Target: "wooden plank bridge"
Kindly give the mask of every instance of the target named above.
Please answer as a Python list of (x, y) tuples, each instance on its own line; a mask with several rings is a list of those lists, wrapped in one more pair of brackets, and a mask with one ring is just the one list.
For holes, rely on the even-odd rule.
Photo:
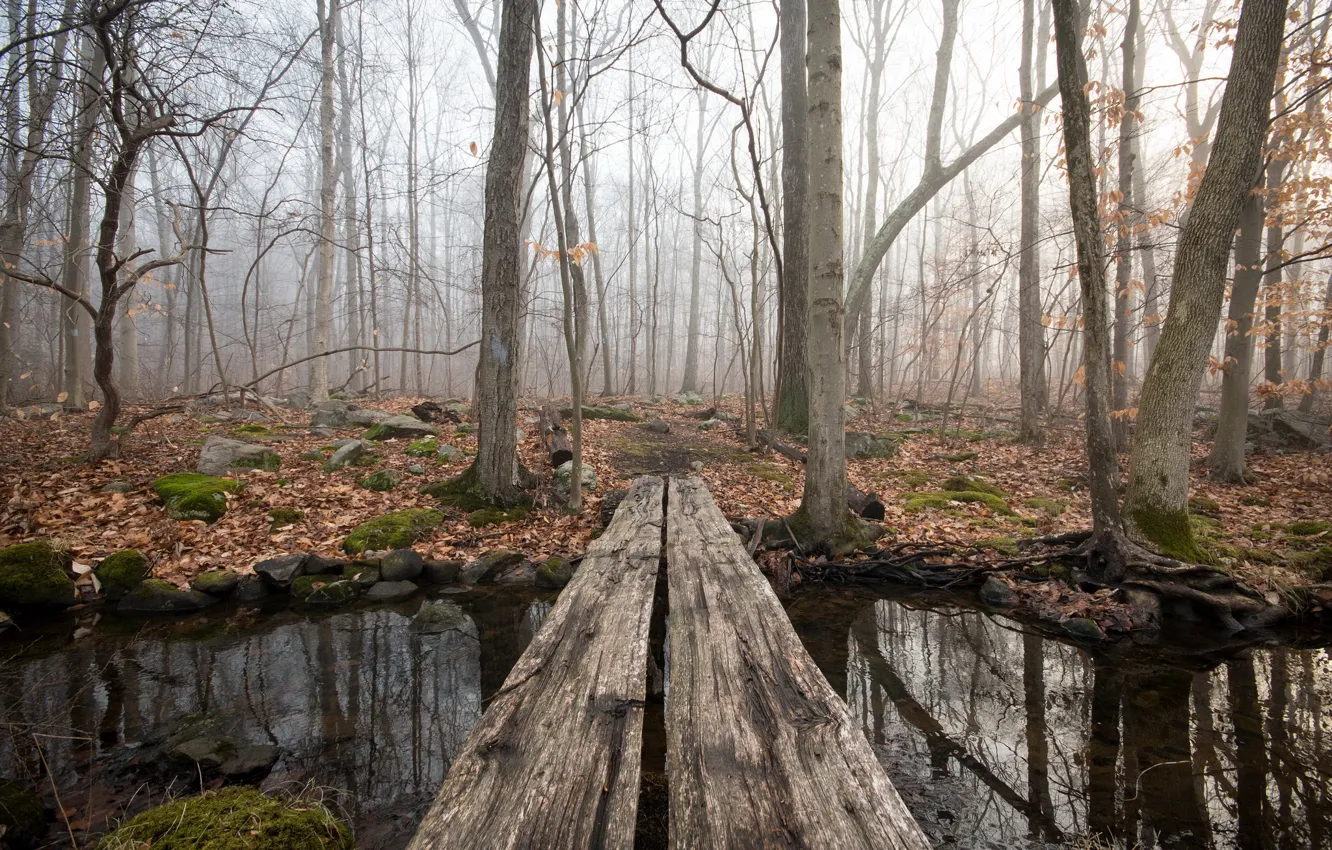
[(884, 772), (848, 709), (809, 657), (772, 590), (699, 479), (645, 477), (636, 480), (604, 534), (592, 544), (580, 567), (463, 747), (408, 850), (476, 848), (633, 848), (638, 803), (650, 622), (659, 568), (666, 566), (669, 609), (669, 685), (666, 715), (670, 845), (674, 848), (869, 848), (925, 850), (930, 846)]

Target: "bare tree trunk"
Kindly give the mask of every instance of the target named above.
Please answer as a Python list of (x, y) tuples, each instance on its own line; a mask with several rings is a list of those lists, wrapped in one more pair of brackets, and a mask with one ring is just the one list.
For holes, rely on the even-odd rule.
[(809, 429), (809, 364), (806, 347), (806, 316), (809, 288), (809, 236), (806, 220), (810, 182), (808, 127), (809, 114), (806, 74), (806, 42), (807, 28), (805, 0), (786, 0), (780, 4), (781, 61), (783, 266), (778, 312), (778, 352), (779, 362), (776, 404), (776, 428), (786, 433), (805, 434)]
[(1036, 0), (1023, 0), (1023, 15), (1020, 84), (1021, 97), (1020, 130), (1022, 153), (1020, 184), (1021, 196), (1019, 278), (1019, 361), (1021, 406), (1019, 437), (1023, 442), (1039, 445), (1044, 441), (1043, 418), (1048, 399), (1048, 383), (1045, 366), (1046, 357), (1040, 280), (1039, 207), (1040, 170), (1040, 123), (1037, 106), (1033, 101), (1033, 68), (1035, 51), (1044, 49), (1044, 44), (1036, 44)]
[(581, 99), (577, 107), (580, 145), (580, 157), (582, 161), (585, 187), (585, 205), (588, 229), (588, 239), (592, 246), (592, 262), (598, 298), (597, 314), (602, 370), (602, 396), (613, 395), (614, 389), (610, 337), (607, 315), (607, 289), (602, 267), (595, 221), (595, 168), (592, 160), (593, 155), (588, 146), (586, 126), (583, 117), (583, 105)]
[(629, 155), (627, 236), (629, 260), (628, 303), (628, 334), (630, 342), (628, 364), (628, 376), (624, 391), (631, 396), (636, 393), (639, 319), (637, 299), (637, 276), (638, 232), (636, 225), (635, 185), (636, 181), (635, 158), (635, 123), (636, 107), (632, 63), (629, 78), (629, 117), (628, 140)]
[[(319, 120), (320, 142), (320, 235), (313, 343), (314, 353), (321, 354), (328, 351), (332, 320), (332, 299), (335, 240), (335, 203), (337, 175), (334, 162), (334, 47), (341, 0), (316, 0), (321, 46)], [(328, 399), (329, 377), (327, 357), (318, 357), (312, 362), (310, 396), (314, 404)], [(331, 2), (331, 9), (325, 6)]]
[[(347, 345), (358, 345), (362, 343), (363, 327), (361, 284), (360, 230), (358, 219), (357, 183), (353, 172), (351, 127), (352, 105), (351, 82), (348, 75), (346, 42), (340, 13), (334, 34), (337, 53), (337, 72), (341, 110), (338, 119), (338, 169), (345, 197), (342, 237), (346, 252), (346, 266), (348, 305), (347, 310)], [(348, 354), (348, 373), (357, 389), (364, 389), (367, 383), (364, 352), (355, 351)], [(446, 347), (451, 347), (451, 340), (446, 339)]]
[[(139, 333), (133, 307), (133, 299), (127, 296), (119, 303), (119, 334), (120, 344), (118, 356), (120, 389), (124, 397), (132, 400), (140, 396), (139, 341)], [(137, 169), (129, 174), (125, 186), (121, 214), (118, 253), (121, 258), (132, 256), (137, 249), (135, 198)]]
[(517, 360), (523, 291), (520, 223), (524, 197), (525, 148), (528, 140), (530, 78), (534, 8), (533, 0), (504, 0), (499, 40), (496, 117), (485, 181), (486, 211), (482, 258), (482, 327), (477, 378), (478, 447), (475, 464), (479, 486), (489, 498), (500, 504), (512, 504), (519, 496), (518, 467), (515, 429), (520, 364)]
[(1217, 431), (1209, 459), (1213, 479), (1232, 483), (1244, 483), (1245, 453), (1249, 407), (1249, 387), (1252, 363), (1254, 310), (1261, 279), (1261, 246), (1264, 217), (1262, 196), (1255, 191), (1248, 196), (1241, 214), (1239, 231), (1235, 245), (1235, 270), (1228, 315), (1221, 397)]
[(1117, 219), (1115, 299), (1113, 350), (1113, 408), (1118, 416), (1112, 421), (1116, 448), (1121, 451), (1127, 449), (1129, 436), (1129, 420), (1127, 416), (1129, 388), (1133, 374), (1129, 344), (1131, 324), (1133, 320), (1131, 287), (1132, 277), (1131, 227), (1137, 202), (1133, 194), (1133, 173), (1136, 167), (1132, 140), (1136, 129), (1136, 112), (1140, 103), (1136, 73), (1137, 64), (1135, 53), (1139, 14), (1139, 0), (1128, 0), (1125, 31), (1122, 43), (1122, 86), (1124, 102), (1119, 129), (1118, 168), (1118, 189), (1120, 196)]
[(1116, 531), (1121, 526), (1117, 490), (1119, 471), (1111, 429), (1111, 361), (1110, 316), (1102, 256), (1104, 243), (1100, 226), (1090, 129), (1090, 108), (1086, 92), (1086, 67), (1080, 44), (1080, 24), (1075, 0), (1052, 0), (1069, 188), (1081, 294), (1084, 346), (1083, 362), (1086, 392), (1086, 447), (1089, 465), (1093, 524), (1095, 532)]
[[(1284, 294), (1282, 284), (1283, 248), (1285, 233), (1283, 225), (1277, 220), (1267, 226), (1266, 262), (1267, 268), (1264, 277), (1265, 322), (1264, 381), (1268, 391), (1264, 403), (1264, 409), (1280, 408), (1285, 405), (1280, 391), (1283, 380), (1282, 307)], [(1268, 162), (1266, 169), (1267, 188), (1271, 198), (1275, 198), (1281, 189), (1287, 162), (1275, 159)], [(1276, 108), (1281, 109), (1280, 98)]]
[(1194, 407), (1223, 302), (1227, 261), (1242, 206), (1255, 178), (1253, 166), (1267, 132), (1269, 110), (1286, 16), (1285, 4), (1244, 0), (1237, 30), (1230, 75), (1222, 101), (1215, 143), (1177, 249), (1168, 313), (1157, 350), (1142, 387), (1124, 514), (1131, 535), (1177, 557), (1196, 557), (1197, 551), (1187, 517), (1189, 446)]
[(845, 401), (843, 211), (841, 19), (839, 0), (814, 0), (810, 7), (808, 38), (809, 127), (809, 292), (806, 342), (810, 364), (809, 437), (808, 460), (801, 509), (812, 537), (802, 545), (829, 543), (842, 535), (848, 524), (843, 414)]
[(693, 178), (693, 217), (689, 317), (683, 378), (681, 388), (681, 393), (698, 392), (700, 388), (698, 376), (699, 360), (701, 305), (700, 291), (701, 283), (703, 196), (702, 186), (705, 152), (705, 126), (707, 90), (700, 88), (697, 92), (697, 122)]
[(1329, 343), (1329, 327), (1332, 321), (1332, 295), (1332, 272), (1328, 277), (1323, 303), (1323, 313), (1312, 356), (1308, 378), (1309, 390), (1303, 397), (1299, 406), (1300, 412), (1311, 412), (1319, 394), (1319, 386), (1322, 381), (1327, 350)]

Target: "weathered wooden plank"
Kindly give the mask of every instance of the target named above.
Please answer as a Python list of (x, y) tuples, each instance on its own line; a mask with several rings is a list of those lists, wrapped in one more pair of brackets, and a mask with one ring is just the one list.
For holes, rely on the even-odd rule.
[(642, 477), (634, 483), (606, 532), (592, 544), (580, 567), (459, 753), (432, 807), (415, 834), (408, 850), (456, 850), (460, 848), (632, 848), (638, 801), (649, 624), (661, 550), (663, 484), (660, 478)]
[(672, 478), (667, 503), (667, 549), (670, 615), (670, 686), (666, 713), (671, 846), (675, 848), (875, 848), (879, 850), (926, 850), (930, 846), (877, 761), (863, 733), (802, 646), (779, 601), (698, 478)]

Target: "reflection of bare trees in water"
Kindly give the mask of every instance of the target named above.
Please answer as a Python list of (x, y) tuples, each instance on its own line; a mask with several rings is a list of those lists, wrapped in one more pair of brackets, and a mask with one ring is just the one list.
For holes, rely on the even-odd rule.
[[(185, 636), (129, 640), (99, 633), (69, 645), (0, 663), (0, 775), (26, 777), (37, 788), (48, 783), (44, 762), (57, 789), (76, 789), (111, 768), (124, 769), (136, 751), (146, 762), (156, 750), (136, 747), (160, 742), (183, 715), (207, 714), (217, 718), (224, 735), (238, 743), (275, 744), (283, 754), (264, 786), (338, 788), (337, 802), (353, 815), (378, 810), (407, 814), (427, 803), (445, 777), (451, 760), (482, 714), (483, 679), (501, 681), (550, 607), (509, 598), (473, 610), (462, 628), (433, 635), (410, 631), (408, 617), (393, 610), (360, 610), (310, 619), (290, 613), (269, 614), (256, 626), (219, 634), (218, 623)], [(161, 797), (161, 781), (154, 776), (142, 797)], [(495, 670), (482, 674), (482, 655)], [(105, 779), (124, 785), (125, 773)]]
[(1327, 798), (1332, 762), (1324, 737), (1332, 664), (1327, 650), (1252, 650), (1214, 669), (1199, 671), (1178, 666), (1117, 661), (1037, 636), (978, 612), (916, 610), (890, 601), (865, 602), (852, 614), (842, 597), (801, 630), (830, 629), (847, 642), (819, 634), (809, 645), (820, 665), (842, 664), (849, 705), (885, 757), (898, 785), (918, 791), (927, 801), (925, 820), (944, 808), (957, 820), (942, 825), (963, 847), (1020, 839), (1059, 841), (1094, 833), (1133, 846), (1269, 848), (1324, 847), (1329, 839)]

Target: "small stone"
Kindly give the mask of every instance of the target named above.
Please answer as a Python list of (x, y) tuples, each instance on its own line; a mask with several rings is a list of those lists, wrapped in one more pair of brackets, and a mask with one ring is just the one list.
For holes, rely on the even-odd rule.
[(696, 472), (702, 472), (705, 466), (702, 461), (695, 460), (690, 463), (691, 469)]
[(93, 634), (92, 628), (84, 627), (78, 627), (73, 634), (73, 639), (80, 640), (85, 638)]
[(401, 601), (410, 597), (418, 591), (418, 586), (410, 581), (380, 581), (366, 591), (365, 596), (369, 600), (379, 602), (394, 602)]
[(439, 447), (436, 455), (439, 460), (449, 462), (455, 459), (459, 454), (459, 450), (455, 447), (449, 444), (444, 444)]
[(522, 428), (515, 428), (515, 439), (517, 443), (522, 443), (526, 438), (526, 434)]
[(463, 584), (472, 584), (493, 583), (498, 576), (521, 563), (525, 559), (521, 553), (504, 550), (496, 550), (468, 564), (460, 574), (459, 579)]
[(407, 469), (407, 473), (414, 475), (424, 475), (426, 471), (424, 466), (418, 463), (410, 465)]
[(349, 567), (346, 573), (346, 578), (354, 582), (362, 589), (369, 588), (381, 580), (381, 574), (378, 566), (357, 564)]
[(420, 555), (410, 548), (392, 550), (381, 559), (380, 567), (381, 579), (387, 582), (394, 582), (411, 580), (420, 576), (424, 568), (424, 562)]
[(366, 451), (365, 443), (360, 440), (351, 440), (338, 447), (334, 453), (324, 465), (324, 470), (328, 472), (339, 470), (354, 463), (362, 457)]
[(115, 553), (102, 560), (94, 570), (94, 574), (102, 586), (103, 592), (107, 599), (119, 599), (131, 591), (148, 576), (150, 571), (148, 559), (137, 550), (130, 549)]
[(76, 592), (74, 583), (66, 572), (67, 558), (47, 541), (40, 540), (15, 545), (0, 549), (0, 603), (17, 608), (28, 606), (68, 606), (76, 603)]
[(465, 435), (471, 433), (475, 427), (469, 422), (462, 422), (457, 425), (456, 433), (460, 435)]
[(401, 482), (402, 476), (396, 469), (383, 469), (361, 478), (358, 482), (359, 486), (372, 491), (383, 492), (391, 491)]
[(170, 750), (169, 756), (179, 762), (192, 763), (207, 772), (220, 768), (223, 763), (234, 755), (235, 749), (233, 742), (225, 738), (209, 736), (190, 739), (178, 744)]
[(436, 601), (423, 604), (411, 621), (410, 630), (418, 634), (438, 634), (449, 631), (460, 631), (468, 633), (476, 633), (476, 625), (461, 607), (448, 602)]
[(135, 487), (132, 483), (124, 481), (111, 481), (100, 488), (100, 492), (107, 493), (129, 493), (134, 491)]
[(213, 476), (221, 476), (238, 469), (261, 469), (275, 472), (280, 467), (280, 457), (270, 448), (219, 437), (209, 437), (205, 442), (196, 466), (196, 472)]
[(704, 421), (699, 424), (699, 430), (708, 431), (713, 430), (723, 425), (723, 421), (717, 418), (713, 418)]
[(224, 596), (232, 592), (239, 586), (241, 577), (235, 573), (224, 569), (218, 569), (205, 572), (196, 577), (191, 585), (191, 589), (217, 596)]
[(1072, 618), (1060, 624), (1066, 633), (1077, 639), (1090, 642), (1103, 640), (1105, 635), (1101, 628), (1092, 620), (1088, 618)]
[(447, 584), (456, 581), (464, 565), (461, 560), (429, 560), (424, 562), (424, 566), (422, 574), (424, 581), (430, 584)]
[(232, 600), (238, 604), (251, 605), (258, 603), (272, 594), (268, 586), (258, 575), (248, 575), (240, 577), (238, 584), (232, 595)]
[(1016, 604), (1017, 600), (1015, 591), (1008, 585), (994, 576), (989, 576), (980, 588), (979, 594), (982, 601), (989, 606), (1007, 608)]
[(560, 556), (550, 556), (535, 571), (535, 585), (540, 588), (557, 589), (565, 587), (572, 579), (576, 568), (566, 559)]
[[(555, 473), (556, 487), (559, 492), (568, 493), (573, 473), (573, 461), (570, 460), (558, 467)], [(597, 489), (598, 482), (595, 470), (591, 464), (584, 461), (581, 470), (581, 486), (583, 491), (592, 491)]]
[(305, 604), (320, 606), (330, 606), (344, 604), (355, 599), (360, 594), (360, 587), (356, 582), (344, 579), (343, 580), (333, 581), (315, 588), (304, 600)]
[(302, 575), (342, 575), (348, 565), (345, 560), (333, 558), (327, 558), (317, 554), (311, 554), (306, 557), (302, 571)]
[(308, 432), (310, 436), (321, 439), (326, 439), (333, 436), (334, 432), (331, 428), (320, 426), (310, 427)]
[(429, 436), (438, 436), (438, 431), (435, 427), (412, 416), (396, 415), (385, 419), (371, 426), (364, 435), (364, 439), (375, 440), (404, 439), (419, 439)]
[(647, 431), (659, 434), (666, 434), (670, 433), (670, 424), (661, 420), (654, 420), (649, 422), (643, 423), (640, 427)]
[(122, 612), (141, 613), (160, 613), (197, 611), (216, 603), (218, 599), (205, 593), (193, 590), (181, 590), (161, 579), (146, 579), (120, 600), (118, 610)]
[(243, 744), (236, 747), (233, 755), (221, 763), (218, 772), (230, 779), (240, 781), (254, 781), (267, 775), (279, 759), (280, 751), (276, 746), (264, 744)]
[(303, 574), (303, 569), (308, 556), (304, 554), (287, 554), (264, 560), (254, 566), (254, 572), (271, 586), (282, 589), (288, 588), (295, 579)]

